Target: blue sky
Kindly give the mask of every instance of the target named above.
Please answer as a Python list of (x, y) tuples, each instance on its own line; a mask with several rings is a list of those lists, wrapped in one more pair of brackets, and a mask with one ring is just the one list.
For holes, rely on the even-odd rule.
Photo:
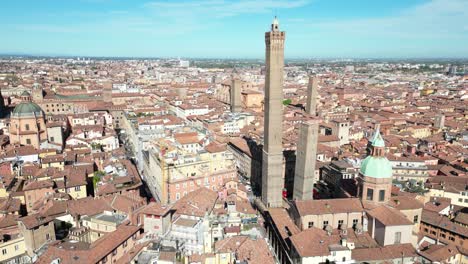
[(285, 56), (289, 58), (326, 58), (335, 57), (357, 58), (370, 57), (375, 58), (390, 57), (413, 58), (468, 57), (468, 0), (254, 0), (202, 0), (198, 1), (154, 0), (7, 0), (0, 5), (0, 54), (11, 53), (42, 55), (169, 57), (264, 58), (264, 34), (276, 13), (279, 17), (281, 29), (287, 32)]

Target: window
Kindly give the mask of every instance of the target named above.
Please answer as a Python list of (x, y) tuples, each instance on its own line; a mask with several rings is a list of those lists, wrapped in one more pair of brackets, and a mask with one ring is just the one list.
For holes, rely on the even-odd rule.
[(385, 200), (385, 190), (379, 190), (379, 201), (381, 202)]
[(353, 219), (353, 226), (357, 225), (359, 221), (358, 219)]
[(176, 184), (176, 189), (179, 189), (180, 188), (179, 184)]
[(50, 141), (52, 142), (56, 141), (54, 139), (54, 137), (50, 137)]
[(450, 242), (451, 241), (455, 241), (455, 238), (453, 237), (449, 237)]
[(25, 126), (25, 130), (29, 131), (30, 129), (29, 124), (26, 124)]
[(50, 238), (50, 236), (47, 232), (46, 236), (46, 240), (49, 240)]
[(314, 226), (314, 222), (309, 222), (308, 224), (308, 228), (312, 228)]
[(19, 245), (15, 245), (14, 247), (15, 251), (18, 251), (19, 249)]
[(446, 238), (446, 235), (445, 234), (441, 234), (439, 235), (443, 238)]
[(464, 199), (460, 198), (459, 197), (458, 202), (463, 202), (463, 200)]
[(7, 254), (7, 249), (2, 249), (2, 254), (5, 255)]
[(468, 203), (468, 199), (464, 199), (464, 202), (467, 203)]
[(399, 244), (401, 241), (401, 232), (395, 232), (394, 244)]
[(323, 221), (323, 228), (324, 228), (328, 225), (328, 221)]
[(417, 224), (419, 219), (418, 220), (418, 215), (415, 215), (413, 219), (413, 223), (416, 224)]
[(428, 232), (428, 228), (424, 228), (424, 232)]
[(367, 188), (367, 200), (372, 201), (373, 199), (373, 189), (371, 188)]
[(127, 245), (127, 241), (126, 240), (123, 244), (124, 249)]
[(112, 253), (112, 254), (114, 257), (117, 253), (117, 249), (114, 249)]
[(180, 193), (176, 193), (176, 200), (179, 200), (180, 198)]
[(80, 191), (80, 186), (76, 186), (75, 189), (75, 191)]
[(31, 144), (31, 140), (30, 139), (26, 139), (26, 144), (30, 145)]
[(339, 220), (338, 223), (338, 228), (341, 229), (341, 225), (342, 226), (344, 221), (343, 220)]

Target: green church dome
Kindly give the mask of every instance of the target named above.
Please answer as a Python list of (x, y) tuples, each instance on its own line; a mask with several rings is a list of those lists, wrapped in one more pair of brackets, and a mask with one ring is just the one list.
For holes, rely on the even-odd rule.
[(16, 106), (12, 112), (11, 116), (14, 117), (33, 116), (37, 116), (42, 115), (42, 110), (40, 106), (35, 103), (31, 102), (22, 102)]
[(368, 156), (368, 157), (364, 159), (361, 165), (360, 171), (364, 176), (376, 178), (391, 178), (392, 176), (392, 166), (390, 162), (386, 157)]

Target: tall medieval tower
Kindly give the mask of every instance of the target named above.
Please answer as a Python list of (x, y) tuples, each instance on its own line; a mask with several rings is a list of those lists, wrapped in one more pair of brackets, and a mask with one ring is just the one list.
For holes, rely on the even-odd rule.
[(230, 90), (230, 102), (231, 112), (234, 113), (242, 112), (242, 101), (241, 96), (242, 82), (238, 77), (236, 73), (233, 73), (232, 78)]
[(282, 207), (282, 190), (284, 186), (283, 173), (283, 149), (282, 144), (283, 102), (283, 82), (284, 60), (284, 50), (285, 32), (279, 30), (279, 23), (276, 16), (269, 32), (265, 32), (266, 56), (265, 96), (264, 102), (265, 104), (264, 130), (263, 158), (262, 165), (262, 201), (268, 207)]

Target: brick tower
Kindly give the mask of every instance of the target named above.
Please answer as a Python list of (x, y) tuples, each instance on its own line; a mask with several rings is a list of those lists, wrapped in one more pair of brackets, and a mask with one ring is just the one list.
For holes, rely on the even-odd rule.
[(284, 186), (283, 173), (282, 123), (283, 119), (283, 81), (284, 59), (284, 50), (285, 32), (279, 30), (279, 24), (276, 16), (269, 32), (265, 32), (266, 56), (265, 96), (264, 136), (262, 170), (262, 201), (268, 207), (282, 207), (282, 190)]

